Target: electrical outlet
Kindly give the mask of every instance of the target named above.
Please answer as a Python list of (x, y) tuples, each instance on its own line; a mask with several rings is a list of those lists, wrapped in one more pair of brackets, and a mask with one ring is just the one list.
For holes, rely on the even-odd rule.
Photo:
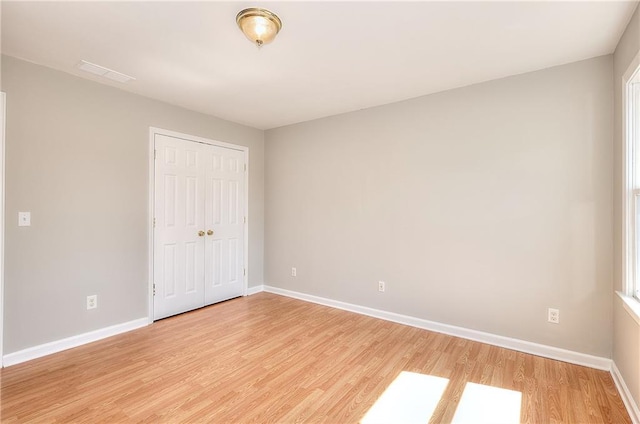
[(380, 292), (384, 292), (385, 290), (385, 282), (383, 281), (379, 281), (378, 284), (378, 291)]
[(93, 309), (97, 308), (97, 295), (90, 295), (92, 296), (87, 296), (87, 310)]
[(292, 267), (291, 270), (291, 275), (292, 277), (296, 277), (297, 275), (297, 271), (295, 267)]
[(550, 308), (548, 310), (548, 322), (552, 323), (559, 324), (560, 318), (560, 313), (558, 309)]

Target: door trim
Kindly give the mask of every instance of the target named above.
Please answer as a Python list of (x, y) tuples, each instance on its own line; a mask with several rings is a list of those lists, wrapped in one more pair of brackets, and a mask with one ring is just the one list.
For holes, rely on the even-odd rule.
[(6, 117), (6, 92), (0, 92), (0, 169), (0, 257), (0, 368), (4, 366), (3, 358), (4, 328), (4, 322), (3, 318), (4, 314), (4, 255), (5, 211), (5, 139)]
[[(245, 175), (245, 189), (244, 198), (245, 214), (248, 219), (249, 213), (249, 148), (247, 147), (191, 135), (154, 127), (150, 127), (149, 132), (149, 148), (148, 155), (149, 159), (148, 208), (148, 315), (148, 323), (154, 322), (154, 302), (153, 295), (154, 273), (154, 229), (153, 225), (154, 215), (155, 166), (154, 161), (155, 148), (154, 146), (156, 134), (204, 144), (236, 150), (244, 152), (244, 157), (246, 166)], [(249, 219), (244, 224), (244, 268), (246, 271), (243, 277), (243, 296), (247, 296), (249, 272), (248, 266), (249, 262)]]

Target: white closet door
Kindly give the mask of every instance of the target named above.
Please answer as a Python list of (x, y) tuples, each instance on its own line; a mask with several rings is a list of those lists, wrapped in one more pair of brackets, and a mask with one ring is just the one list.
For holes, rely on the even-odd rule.
[(154, 247), (154, 319), (159, 319), (228, 299), (244, 295), (245, 285), (245, 222), (246, 216), (245, 155), (243, 151), (156, 134), (155, 138)]
[(204, 235), (198, 235), (204, 228), (205, 166), (200, 144), (162, 135), (156, 135), (155, 140), (156, 157), (155, 162), (155, 190), (154, 275), (155, 290), (154, 303), (154, 319), (158, 319), (204, 306), (205, 297), (204, 274)]
[(245, 159), (244, 152), (226, 148), (214, 147), (207, 150), (206, 169), (205, 222), (208, 235), (206, 240), (205, 255), (205, 303), (209, 304), (244, 295), (244, 273), (245, 189)]

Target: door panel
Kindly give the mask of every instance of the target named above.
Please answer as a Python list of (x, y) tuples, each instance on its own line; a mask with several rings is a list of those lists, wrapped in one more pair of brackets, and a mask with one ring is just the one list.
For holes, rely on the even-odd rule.
[(155, 286), (154, 309), (154, 318), (158, 319), (203, 306), (204, 302), (204, 244), (197, 232), (204, 228), (204, 167), (198, 145), (186, 141), (164, 136), (156, 135), (155, 142), (156, 155), (155, 168), (155, 218), (154, 241), (154, 278)]
[(206, 176), (207, 192), (212, 194), (205, 197), (205, 220), (207, 229), (211, 229), (215, 232), (208, 240), (209, 246), (205, 249), (207, 270), (205, 274), (205, 300), (208, 304), (243, 295), (244, 291), (244, 239), (245, 224), (244, 195), (245, 197), (244, 153), (236, 150), (219, 148), (211, 154), (211, 160), (206, 169)]

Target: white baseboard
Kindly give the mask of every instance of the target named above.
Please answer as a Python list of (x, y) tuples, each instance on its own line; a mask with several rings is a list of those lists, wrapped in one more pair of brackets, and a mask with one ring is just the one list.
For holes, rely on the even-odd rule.
[(264, 285), (259, 285), (257, 286), (249, 287), (248, 286), (246, 295), (248, 296), (256, 294), (260, 292), (264, 291)]
[(146, 317), (131, 321), (92, 331), (63, 339), (32, 347), (12, 353), (3, 356), (3, 365), (6, 367), (48, 355), (89, 343), (149, 325), (149, 321)]
[(630, 391), (614, 361), (612, 364), (611, 373), (616, 386), (628, 411), (633, 424), (640, 424), (640, 409), (632, 396)]
[(380, 310), (311, 295), (265, 285), (264, 291), (348, 311), (415, 327), (459, 337), (540, 356), (607, 371), (611, 370), (611, 359), (577, 352), (489, 333), (450, 325)]

